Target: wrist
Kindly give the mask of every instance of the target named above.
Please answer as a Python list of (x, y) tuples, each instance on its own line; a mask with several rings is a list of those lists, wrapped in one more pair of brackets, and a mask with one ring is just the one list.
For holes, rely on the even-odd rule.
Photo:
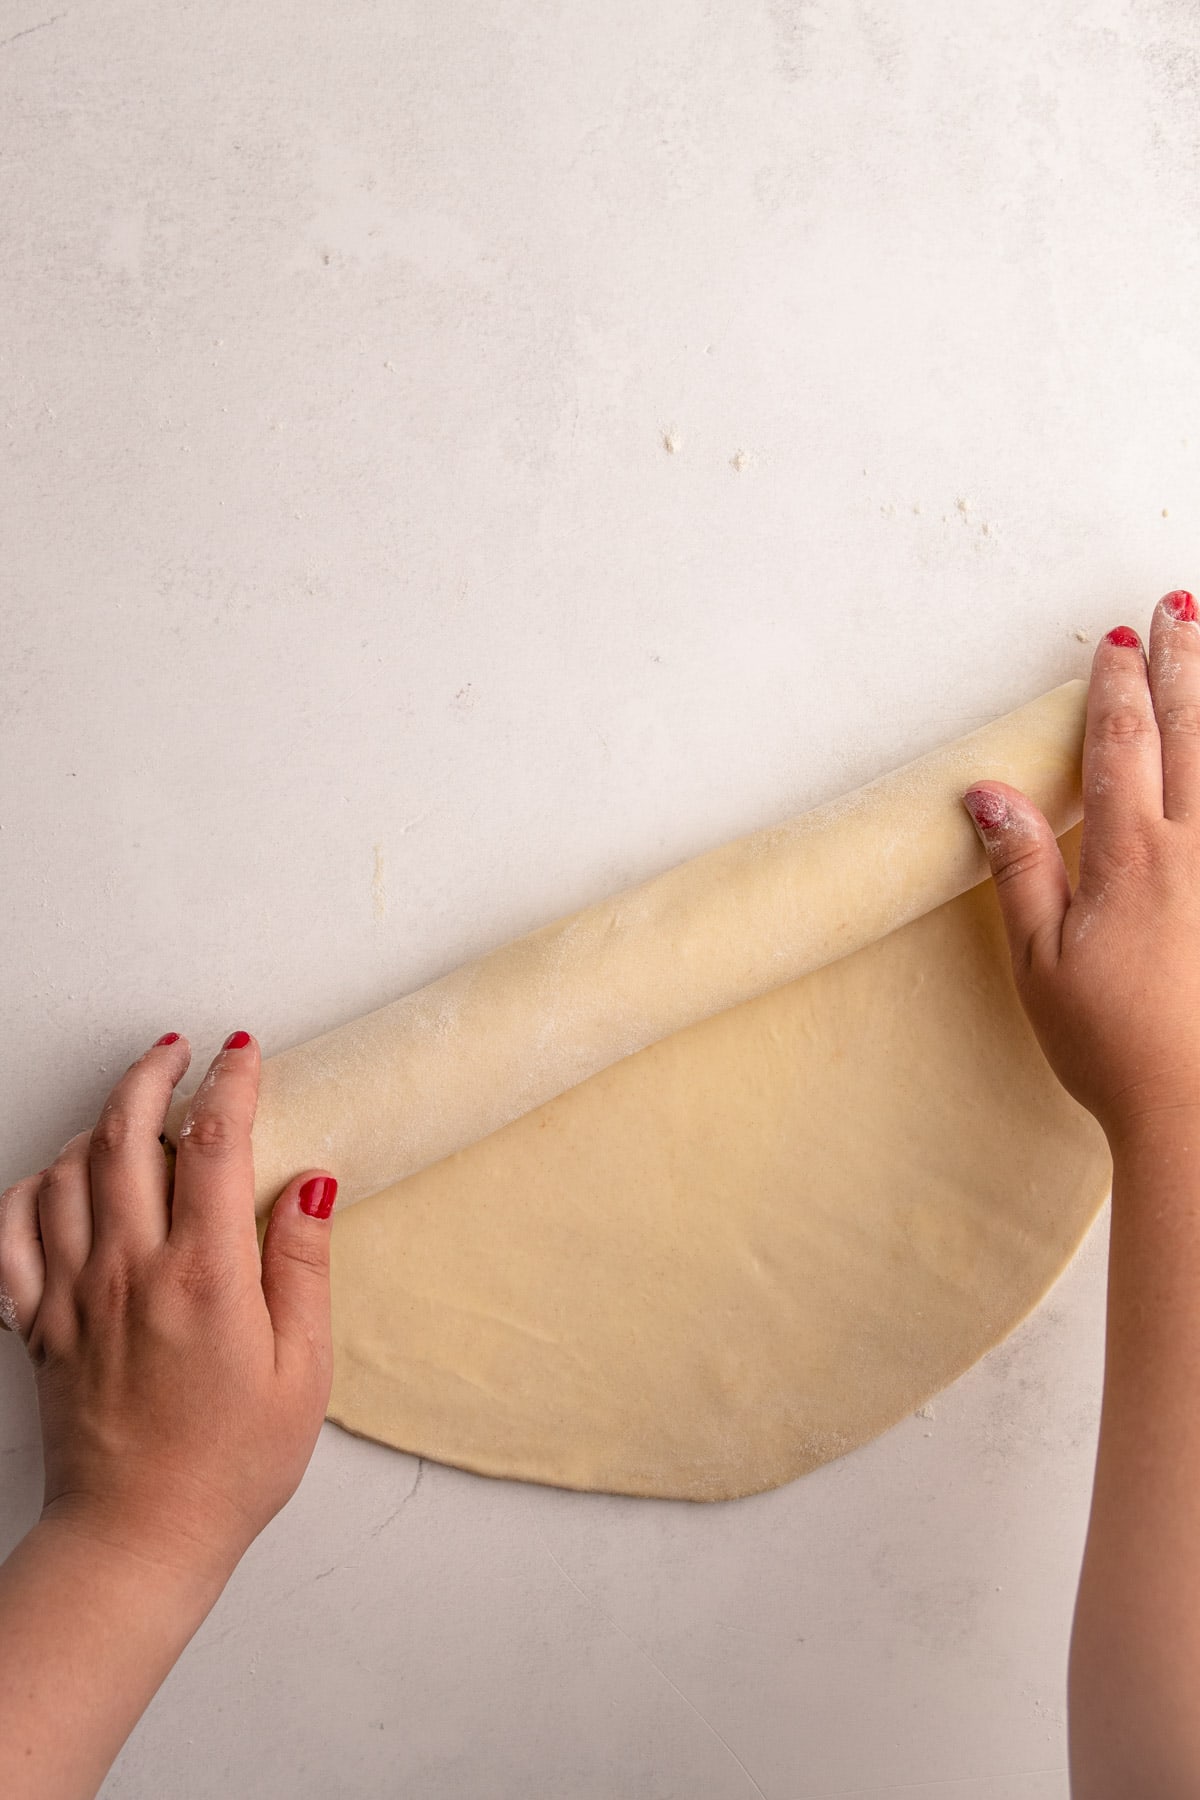
[(209, 1560), (180, 1555), (173, 1544), (138, 1545), (103, 1514), (73, 1502), (52, 1504), (0, 1566), (0, 1756), (12, 1800), (33, 1800), (33, 1796), (95, 1794), (127, 1734), (219, 1596), (222, 1580)]
[(1167, 1165), (1200, 1165), (1200, 1097), (1167, 1101), (1125, 1114), (1112, 1121), (1102, 1121), (1115, 1168), (1149, 1161)]
[(143, 1594), (157, 1588), (177, 1601), (192, 1601), (204, 1617), (222, 1591), (240, 1558), (240, 1550), (164, 1523), (160, 1516), (140, 1517), (135, 1508), (108, 1506), (85, 1496), (63, 1495), (46, 1504), (34, 1529), (48, 1541), (80, 1546), (119, 1581), (126, 1572)]

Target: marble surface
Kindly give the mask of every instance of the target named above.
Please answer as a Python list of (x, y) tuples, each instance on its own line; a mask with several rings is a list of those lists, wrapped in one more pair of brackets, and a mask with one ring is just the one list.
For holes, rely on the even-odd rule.
[[(94, 1117), (115, 1076), (161, 1030), (186, 1030), (201, 1062), (238, 1025), (281, 1049), (619, 885), (848, 787), (1087, 669), (1095, 636), (1196, 575), (1200, 537), (1197, 331), (1200, 18), (1186, 0), (1016, 0), (989, 10), (939, 0), (539, 3), (97, 0), (61, 11), (13, 0), (0, 7), (0, 416), (0, 852), (5, 898), (2, 1182), (36, 1167)], [(1102, 1351), (1103, 1223), (1039, 1311), (933, 1406), (848, 1459), (774, 1494), (715, 1508), (568, 1495), (424, 1465), (327, 1428), (299, 1495), (253, 1550), (109, 1776), (105, 1800), (402, 1796), (409, 1800), (885, 1800), (1066, 1800), (1064, 1666), (1094, 1450)], [(40, 1470), (31, 1383), (19, 1344), (0, 1341), (0, 1551), (35, 1514)]]

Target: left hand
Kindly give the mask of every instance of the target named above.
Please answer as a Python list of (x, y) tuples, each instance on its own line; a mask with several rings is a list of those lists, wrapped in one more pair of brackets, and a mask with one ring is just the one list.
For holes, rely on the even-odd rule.
[(180, 1136), (172, 1193), (160, 1135), (171, 1094), (191, 1060), (185, 1040), (160, 1041), (131, 1066), (105, 1102), (96, 1126), (72, 1138), (48, 1167), (0, 1195), (0, 1321), (19, 1330), (34, 1364), (45, 1455), (44, 1518), (62, 1518), (101, 1541), (222, 1582), (250, 1542), (293, 1493), (309, 1461), (331, 1389), (328, 1219), (337, 1184), (327, 1171), (309, 1171), (290, 1182), (275, 1203), (260, 1258), (255, 1224), (251, 1139), (261, 1059), (254, 1038), (237, 1032), (216, 1058), (192, 1102)]

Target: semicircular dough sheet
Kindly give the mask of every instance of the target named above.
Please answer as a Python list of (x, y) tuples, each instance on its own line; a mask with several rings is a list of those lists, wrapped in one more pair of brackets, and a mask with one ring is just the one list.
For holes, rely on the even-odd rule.
[[(943, 1386), (1018, 1323), (1060, 1271), (1104, 1197), (1111, 1171), (1100, 1128), (1057, 1086), (1017, 1002), (992, 887), (960, 795), (973, 779), (998, 776), (1032, 795), (1075, 861), (1086, 684), (1073, 681), (826, 806), (734, 841), (493, 951), (414, 992), (264, 1062), (253, 1139), (259, 1213), (299, 1169), (332, 1167), (341, 1182), (333, 1237), (335, 1374), (330, 1416), (384, 1442), (485, 1473), (629, 1493), (719, 1499), (776, 1485), (869, 1439)], [(187, 1094), (167, 1114), (168, 1150), (186, 1128)]]
[[(774, 1487), (872, 1438), (955, 1378), (1034, 1307), (1071, 1256), (1106, 1195), (1111, 1170), (1101, 1130), (1052, 1077), (1017, 1001), (993, 890), (985, 883), (840, 960), (647, 1046), (466, 1148), (336, 1216), (333, 1239), (335, 1378), (329, 1416), (355, 1432), (470, 1470), (584, 1489), (715, 1501)], [(1061, 840), (1074, 878), (1079, 831)]]

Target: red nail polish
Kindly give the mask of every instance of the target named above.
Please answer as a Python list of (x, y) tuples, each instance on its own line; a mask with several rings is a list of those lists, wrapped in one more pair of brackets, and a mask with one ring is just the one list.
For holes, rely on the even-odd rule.
[(178, 1041), (180, 1034), (176, 1032), (170, 1032), (157, 1039), (152, 1047), (168, 1046)]
[(307, 1215), (320, 1220), (328, 1219), (333, 1209), (338, 1189), (337, 1180), (331, 1177), (315, 1177), (304, 1183), (299, 1191), (299, 1200), (301, 1208)]
[(976, 825), (982, 830), (996, 829), (1004, 824), (1008, 817), (1008, 806), (1004, 797), (989, 790), (969, 790), (962, 798)]
[(250, 1034), (242, 1029), (231, 1034), (224, 1043), (223, 1049), (227, 1050), (244, 1048), (250, 1041)]
[(1161, 604), (1170, 618), (1177, 622), (1196, 622), (1198, 617), (1197, 605), (1194, 597), (1188, 590), (1174, 590), (1163, 597)]
[(1141, 649), (1141, 643), (1137, 633), (1127, 626), (1118, 626), (1107, 633), (1103, 641), (1108, 644), (1118, 647), (1136, 649)]

